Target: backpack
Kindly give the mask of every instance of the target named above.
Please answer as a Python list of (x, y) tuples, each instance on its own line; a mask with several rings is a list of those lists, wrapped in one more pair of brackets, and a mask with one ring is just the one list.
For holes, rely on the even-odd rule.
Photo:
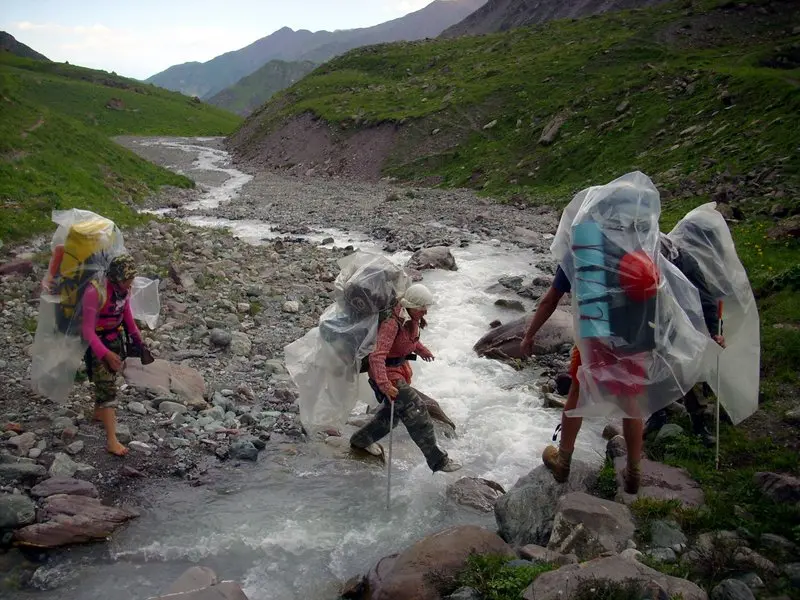
[(51, 263), (51, 274), (53, 278), (52, 292), (59, 299), (56, 308), (56, 325), (59, 331), (67, 335), (80, 335), (81, 326), (80, 319), (81, 300), (87, 285), (94, 285), (100, 296), (100, 307), (105, 303), (105, 287), (101, 283), (111, 259), (116, 237), (116, 227), (112, 221), (98, 217), (74, 223), (70, 226), (63, 243), (55, 246)]

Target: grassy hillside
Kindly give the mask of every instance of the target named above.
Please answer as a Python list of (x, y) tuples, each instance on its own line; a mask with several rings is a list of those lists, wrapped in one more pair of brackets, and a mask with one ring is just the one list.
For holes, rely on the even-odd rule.
[(2, 53), (0, 57), (0, 239), (7, 241), (19, 240), (50, 228), (50, 211), (55, 208), (81, 207), (98, 211), (125, 224), (138, 220), (131, 207), (149, 192), (165, 184), (190, 187), (191, 181), (148, 163), (109, 139), (112, 135), (223, 135), (235, 128), (240, 118), (217, 108), (197, 103), (182, 95), (103, 72), (63, 64), (38, 62)]
[[(791, 532), (800, 542), (800, 510), (765, 500), (753, 483), (753, 473), (764, 469), (800, 474), (798, 429), (788, 411), (797, 408), (800, 385), (800, 246), (797, 239), (800, 215), (800, 12), (793, 1), (754, 1), (684, 0), (653, 8), (557, 22), (488, 36), (378, 46), (356, 50), (324, 65), (256, 111), (230, 140), (233, 151), (248, 158), (271, 133), (296, 131), (282, 126), (307, 112), (328, 122), (336, 140), (389, 122), (396, 133), (395, 147), (384, 165), (384, 173), (407, 182), (476, 189), (507, 200), (564, 206), (576, 191), (637, 169), (650, 175), (663, 194), (662, 227), (667, 231), (691, 208), (714, 198), (730, 215), (738, 251), (759, 297), (762, 350), (761, 410), (738, 428), (723, 427), (721, 471), (713, 469), (713, 454), (691, 442), (660, 457), (690, 469), (706, 489), (710, 507), (697, 525), (700, 530), (745, 527), (751, 531)], [(770, 235), (788, 219), (794, 221), (794, 235)], [(560, 121), (561, 127), (548, 143), (541, 135)]]
[(318, 65), (308, 61), (291, 62), (274, 60), (267, 63), (255, 72), (208, 99), (208, 103), (243, 116), (246, 116), (269, 100), (274, 94), (288, 87), (301, 79), (313, 70)]

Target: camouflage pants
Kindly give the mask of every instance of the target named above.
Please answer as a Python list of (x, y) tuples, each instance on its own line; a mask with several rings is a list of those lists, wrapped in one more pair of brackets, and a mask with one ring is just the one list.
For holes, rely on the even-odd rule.
[[(402, 420), (410, 436), (425, 456), (428, 466), (434, 471), (441, 469), (447, 462), (447, 454), (437, 446), (433, 424), (426, 407), (415, 390), (403, 381), (395, 382), (399, 392), (395, 400), (395, 426)], [(364, 448), (386, 436), (390, 430), (390, 416), (391, 406), (388, 401), (384, 401), (372, 420), (353, 435), (350, 440), (351, 445), (360, 448)]]
[[(118, 374), (110, 370), (105, 362), (97, 358), (90, 348), (86, 354), (85, 358), (88, 378), (93, 382), (96, 408), (115, 408), (119, 405), (116, 398), (117, 392), (116, 378)], [(104, 340), (104, 343), (109, 350), (119, 355), (122, 360), (125, 356), (124, 335), (119, 335), (116, 339), (109, 341)]]
[(710, 409), (711, 405), (708, 396), (711, 392), (706, 383), (698, 383), (683, 397), (682, 402), (690, 416), (697, 416), (694, 418), (702, 418), (710, 415)]

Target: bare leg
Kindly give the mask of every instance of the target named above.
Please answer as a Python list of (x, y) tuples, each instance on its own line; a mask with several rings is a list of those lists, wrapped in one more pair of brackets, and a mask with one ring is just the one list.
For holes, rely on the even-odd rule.
[(569, 476), (572, 455), (576, 439), (582, 425), (582, 417), (568, 417), (567, 412), (577, 407), (580, 389), (577, 378), (574, 376), (570, 389), (565, 407), (562, 413), (560, 443), (558, 448), (551, 445), (547, 446), (543, 452), (542, 459), (546, 467), (551, 470), (556, 481), (560, 483), (566, 482)]
[(128, 453), (128, 449), (119, 442), (116, 435), (116, 417), (114, 408), (98, 408), (96, 411), (105, 428), (107, 439), (107, 448), (109, 452), (118, 456), (123, 456)]

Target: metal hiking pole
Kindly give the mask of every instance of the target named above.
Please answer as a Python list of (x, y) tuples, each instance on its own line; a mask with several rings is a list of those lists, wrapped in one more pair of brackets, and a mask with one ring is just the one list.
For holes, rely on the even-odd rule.
[[(720, 357), (722, 352), (720, 352), (717, 357), (716, 390), (716, 422), (715, 441), (716, 445), (715, 460), (715, 469), (719, 471), (720, 441), (720, 385), (721, 381), (720, 370)], [(722, 332), (723, 302), (721, 299), (718, 303), (718, 334), (721, 338)]]
[(394, 415), (395, 404), (393, 399), (387, 398), (390, 403), (390, 420), (389, 443), (389, 448), (387, 464), (388, 471), (387, 490), (387, 510), (390, 510), (391, 504), (391, 471), (392, 463), (393, 441)]

